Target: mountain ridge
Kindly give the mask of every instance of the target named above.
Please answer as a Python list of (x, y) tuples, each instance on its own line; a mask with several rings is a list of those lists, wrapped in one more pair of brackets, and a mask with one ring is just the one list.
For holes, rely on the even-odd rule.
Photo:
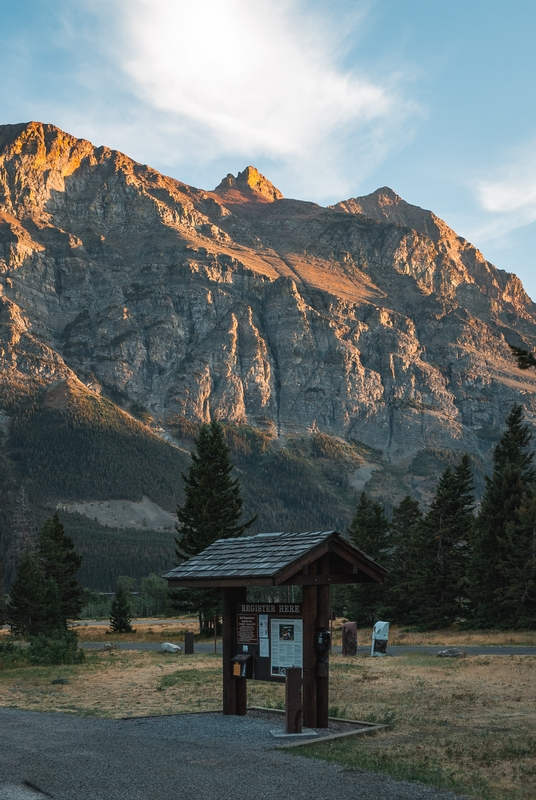
[(229, 174), (213, 191), (194, 188), (110, 149), (70, 136), (54, 126), (34, 122), (0, 127), (0, 386), (4, 393), (45, 391), (62, 381), (116, 403), (124, 413), (143, 406), (153, 434), (173, 443), (178, 419), (195, 425), (215, 417), (235, 426), (253, 426), (283, 444), (289, 437), (324, 434), (380, 451), (385, 463), (401, 469), (409, 491), (420, 492), (410, 464), (424, 451), (466, 451), (485, 459), (512, 402), (522, 402), (532, 425), (536, 410), (536, 377), (517, 368), (508, 344), (532, 349), (536, 344), (536, 308), (516, 276), (498, 269), (433, 213), (405, 202), (389, 187), (327, 207), (285, 197), (251, 165), (235, 177)]

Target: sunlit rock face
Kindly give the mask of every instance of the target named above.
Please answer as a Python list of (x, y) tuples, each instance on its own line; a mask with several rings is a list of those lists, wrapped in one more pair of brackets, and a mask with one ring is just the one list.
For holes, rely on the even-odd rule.
[(355, 439), (381, 450), (389, 460), (399, 464), (424, 447), (477, 451), (489, 447), (487, 431), (501, 425), (512, 402), (523, 402), (531, 419), (535, 407), (536, 375), (517, 369), (507, 343), (532, 348), (536, 342), (536, 310), (516, 276), (497, 269), (434, 214), (406, 203), (388, 188), (326, 208), (284, 197), (255, 167), (225, 178), (213, 193), (189, 187), (115, 151), (78, 140), (50, 125), (30, 123), (0, 127), (0, 364), (3, 386), (28, 387), (69, 379), (128, 403), (142, 403), (164, 426), (178, 415), (197, 421), (215, 418), (260, 426), (280, 435), (317, 430)]

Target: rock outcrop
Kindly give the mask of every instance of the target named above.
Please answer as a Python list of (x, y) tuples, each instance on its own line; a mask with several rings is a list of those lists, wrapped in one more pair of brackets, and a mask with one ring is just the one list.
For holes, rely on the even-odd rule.
[(113, 151), (70, 136), (51, 125), (30, 123), (0, 127), (0, 365), (2, 386), (21, 389), (70, 379), (124, 403), (142, 403), (164, 429), (178, 416), (197, 421), (218, 418), (263, 428), (281, 436), (314, 430), (363, 442), (396, 464), (407, 464), (420, 449), (441, 448), (486, 453), (513, 402), (523, 402), (532, 421), (536, 407), (536, 374), (517, 369), (508, 344), (532, 348), (536, 343), (536, 309), (516, 276), (497, 269), (432, 213), (408, 204), (388, 188), (327, 208), (286, 198), (253, 167), (226, 179), (212, 192), (195, 189)]

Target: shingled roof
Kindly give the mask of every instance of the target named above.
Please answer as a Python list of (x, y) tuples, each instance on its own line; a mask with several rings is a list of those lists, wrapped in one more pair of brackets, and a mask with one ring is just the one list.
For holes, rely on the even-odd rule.
[[(298, 533), (263, 533), (252, 536), (217, 540), (203, 551), (169, 572), (164, 576), (172, 586), (213, 586), (278, 585), (285, 584), (381, 582), (387, 571), (335, 531), (321, 531)], [(322, 568), (322, 574), (316, 575), (315, 562), (326, 554), (330, 555)]]

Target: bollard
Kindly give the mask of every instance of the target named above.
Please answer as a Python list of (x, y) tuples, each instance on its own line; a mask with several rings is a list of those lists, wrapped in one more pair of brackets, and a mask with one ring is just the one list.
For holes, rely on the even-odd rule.
[(343, 623), (341, 635), (342, 635), (342, 655), (356, 655), (357, 641), (357, 622), (348, 622)]
[(186, 632), (184, 642), (184, 654), (194, 654), (194, 633)]
[(298, 667), (294, 667), (286, 669), (285, 696), (286, 701), (285, 712), (285, 732), (288, 734), (298, 734), (302, 732), (302, 700), (301, 696), (302, 678), (302, 669)]

